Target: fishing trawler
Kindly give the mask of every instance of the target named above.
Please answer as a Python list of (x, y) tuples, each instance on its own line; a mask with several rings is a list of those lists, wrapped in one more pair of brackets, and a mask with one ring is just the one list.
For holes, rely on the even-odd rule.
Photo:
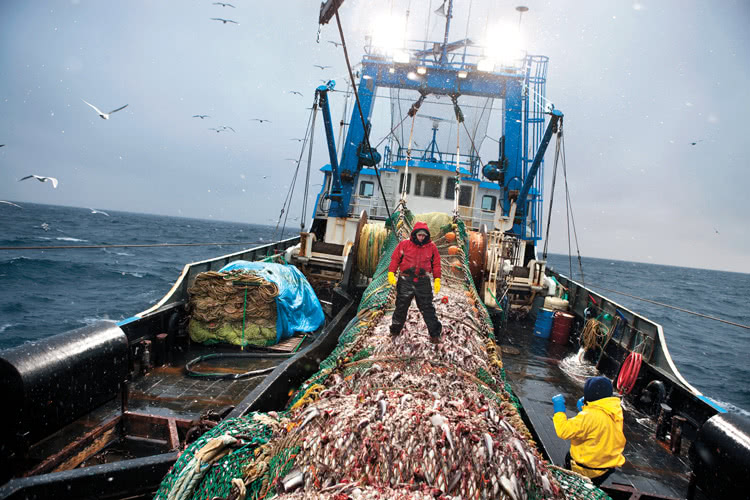
[[(750, 427), (736, 416), (727, 414), (683, 379), (670, 356), (661, 326), (549, 268), (535, 246), (542, 238), (543, 158), (554, 137), (559, 146), (563, 132), (563, 113), (546, 100), (547, 57), (516, 53), (500, 58), (469, 40), (448, 41), (454, 1), (444, 3), (445, 31), (441, 42), (414, 41), (390, 47), (367, 43), (345, 139), (337, 152), (329, 104), (335, 83), (318, 86), (313, 113), (322, 112), (330, 162), (321, 168), (323, 179), (310, 230), (288, 240), (186, 266), (170, 292), (155, 306), (116, 324), (98, 325), (0, 353), (0, 391), (10, 407), (3, 413), (2, 450), (5, 479), (0, 498), (419, 498), (734, 498), (750, 456)], [(202, 274), (221, 271), (239, 261), (263, 261), (286, 262), (303, 273), (326, 312), (326, 322), (303, 339), (253, 352), (248, 359), (230, 357), (237, 347), (189, 342), (190, 290)], [(560, 361), (583, 347), (592, 370), (612, 378), (625, 403), (626, 464), (599, 487), (561, 467), (568, 445), (553, 432), (551, 396), (566, 393), (569, 409), (581, 391), (581, 382), (562, 371)], [(416, 308), (410, 311), (403, 334), (395, 340), (388, 331), (395, 290), (385, 279), (391, 252), (418, 220), (427, 223), (441, 256), (445, 283), (434, 304), (445, 328), (441, 345), (431, 345)], [(378, 89), (389, 89), (395, 112), (380, 155), (370, 121)], [(213, 370), (226, 376), (188, 378), (196, 359), (226, 354)], [(499, 131), (496, 149), (487, 157), (481, 145), (491, 121)], [(322, 6), (319, 23), (326, 25), (343, 2), (331, 0)], [(247, 291), (262, 272), (236, 280)]]

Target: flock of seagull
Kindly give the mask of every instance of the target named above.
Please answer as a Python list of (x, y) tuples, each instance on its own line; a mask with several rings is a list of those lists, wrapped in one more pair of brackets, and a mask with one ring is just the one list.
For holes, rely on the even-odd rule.
[[(121, 106), (106, 113), (93, 104), (83, 99), (80, 99), (87, 105), (93, 109), (102, 119), (109, 120), (111, 115), (126, 108), (128, 104)], [(18, 180), (21, 181), (34, 178), (40, 182), (48, 182), (52, 185), (53, 189), (57, 188), (59, 183), (58, 179), (53, 177), (34, 174), (30, 174)], [(228, 131), (236, 132), (234, 128), (230, 126), (223, 125), (217, 128), (210, 128), (208, 129), (217, 133)], [(236, 20), (215, 17), (210, 19), (222, 22), (223, 25), (229, 23), (240, 25)], [(222, 7), (237, 8), (230, 3), (220, 2), (213, 2), (212, 5), (217, 5)], [(261, 124), (267, 123), (271, 123), (271, 120), (264, 118), (254, 118), (250, 121), (255, 121)], [(5, 204), (20, 208), (24, 208), (19, 205), (9, 201), (0, 200), (0, 204)], [(210, 115), (202, 114), (196, 114), (191, 117), (202, 119), (210, 118)], [(90, 208), (92, 214), (100, 214), (110, 216), (105, 212)], [(304, 97), (303, 93), (295, 90), (291, 90), (287, 93)], [(319, 65), (312, 65), (323, 70), (330, 68), (332, 66)], [(337, 47), (341, 45), (341, 42), (327, 41)], [(289, 140), (301, 142), (305, 140), (304, 139), (293, 138)], [(299, 160), (290, 158), (288, 160), (299, 163)], [(6, 144), (0, 144), (3, 148)]]

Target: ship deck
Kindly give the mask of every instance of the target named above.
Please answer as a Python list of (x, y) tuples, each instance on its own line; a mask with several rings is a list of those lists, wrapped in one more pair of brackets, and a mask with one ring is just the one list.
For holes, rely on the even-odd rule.
[[(498, 335), (498, 344), (502, 347), (504, 367), (513, 389), (523, 406), (524, 419), (537, 440), (541, 450), (553, 464), (564, 467), (564, 460), (569, 448), (569, 442), (557, 437), (552, 420), (553, 412), (551, 398), (560, 392), (566, 396), (567, 413), (570, 418), (575, 415), (576, 401), (582, 394), (583, 379), (577, 382), (560, 368), (560, 361), (577, 352), (577, 346), (556, 344), (533, 335), (533, 323), (509, 323), (506, 330)], [(669, 451), (668, 446), (656, 440), (653, 419), (639, 412), (626, 403), (624, 415), (624, 432), (627, 442), (624, 452), (627, 462), (601, 485), (606, 491), (639, 494), (646, 498), (686, 498), (691, 467), (687, 455), (687, 445), (683, 443), (681, 455), (675, 456)]]
[[(220, 379), (185, 375), (185, 363), (200, 356), (221, 353), (236, 354), (241, 352), (239, 348), (227, 345), (207, 346), (191, 343), (187, 349), (175, 352), (169, 363), (154, 367), (128, 384), (127, 399), (124, 413), (122, 398), (116, 398), (69, 424), (31, 448), (26, 458), (34, 474), (73, 468), (81, 464), (86, 466), (144, 457), (177, 449), (191, 427), (210, 412), (221, 413), (223, 409), (235, 406), (265, 379), (265, 375), (233, 379)], [(207, 359), (192, 366), (195, 373), (237, 374), (274, 367), (287, 358), (243, 358), (232, 357)], [(275, 346), (274, 349), (291, 353), (305, 341), (301, 336), (295, 336)]]

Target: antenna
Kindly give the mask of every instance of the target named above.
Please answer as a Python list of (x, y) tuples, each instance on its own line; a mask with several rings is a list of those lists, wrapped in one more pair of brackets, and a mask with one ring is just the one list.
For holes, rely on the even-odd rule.
[(514, 9), (519, 12), (519, 29), (520, 31), (521, 22), (523, 14), (529, 10), (529, 8), (525, 6), (518, 6)]

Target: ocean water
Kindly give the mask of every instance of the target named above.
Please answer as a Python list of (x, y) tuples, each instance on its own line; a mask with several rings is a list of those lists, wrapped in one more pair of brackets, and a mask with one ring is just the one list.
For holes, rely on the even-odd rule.
[[(572, 267), (573, 278), (624, 307), (661, 325), (665, 335), (668, 350), (679, 371), (689, 383), (728, 410), (750, 415), (750, 364), (746, 361), (750, 350), (750, 330), (639, 300), (623, 295), (602, 290), (597, 286), (729, 321), (737, 324), (750, 326), (750, 308), (746, 305), (750, 292), (750, 274), (582, 257), (583, 281), (574, 256)], [(569, 256), (549, 254), (548, 265), (566, 276), (571, 276)]]
[[(45, 250), (0, 250), (0, 350), (83, 326), (102, 319), (118, 321), (150, 307), (168, 292), (185, 264), (242, 250), (242, 245)], [(23, 209), (0, 203), (0, 247), (225, 242), (247, 242), (247, 247), (274, 241), (281, 236), (273, 227), (257, 225), (108, 211), (109, 216), (93, 213), (88, 209), (23, 203)], [(750, 365), (746, 360), (750, 347), (750, 331), (616, 294), (601, 291), (609, 299), (662, 325), (666, 335), (669, 350), (683, 376), (694, 386), (730, 410), (746, 413), (750, 408)], [(746, 306), (750, 291), (750, 275), (737, 273), (590, 258), (583, 258), (585, 283), (596, 290), (596, 285), (750, 326), (750, 309)], [(566, 275), (570, 274), (567, 256), (551, 254), (548, 258), (549, 265)], [(573, 278), (580, 282), (580, 275), (574, 260)], [(295, 227), (286, 230), (284, 237), (291, 237), (297, 231)]]

